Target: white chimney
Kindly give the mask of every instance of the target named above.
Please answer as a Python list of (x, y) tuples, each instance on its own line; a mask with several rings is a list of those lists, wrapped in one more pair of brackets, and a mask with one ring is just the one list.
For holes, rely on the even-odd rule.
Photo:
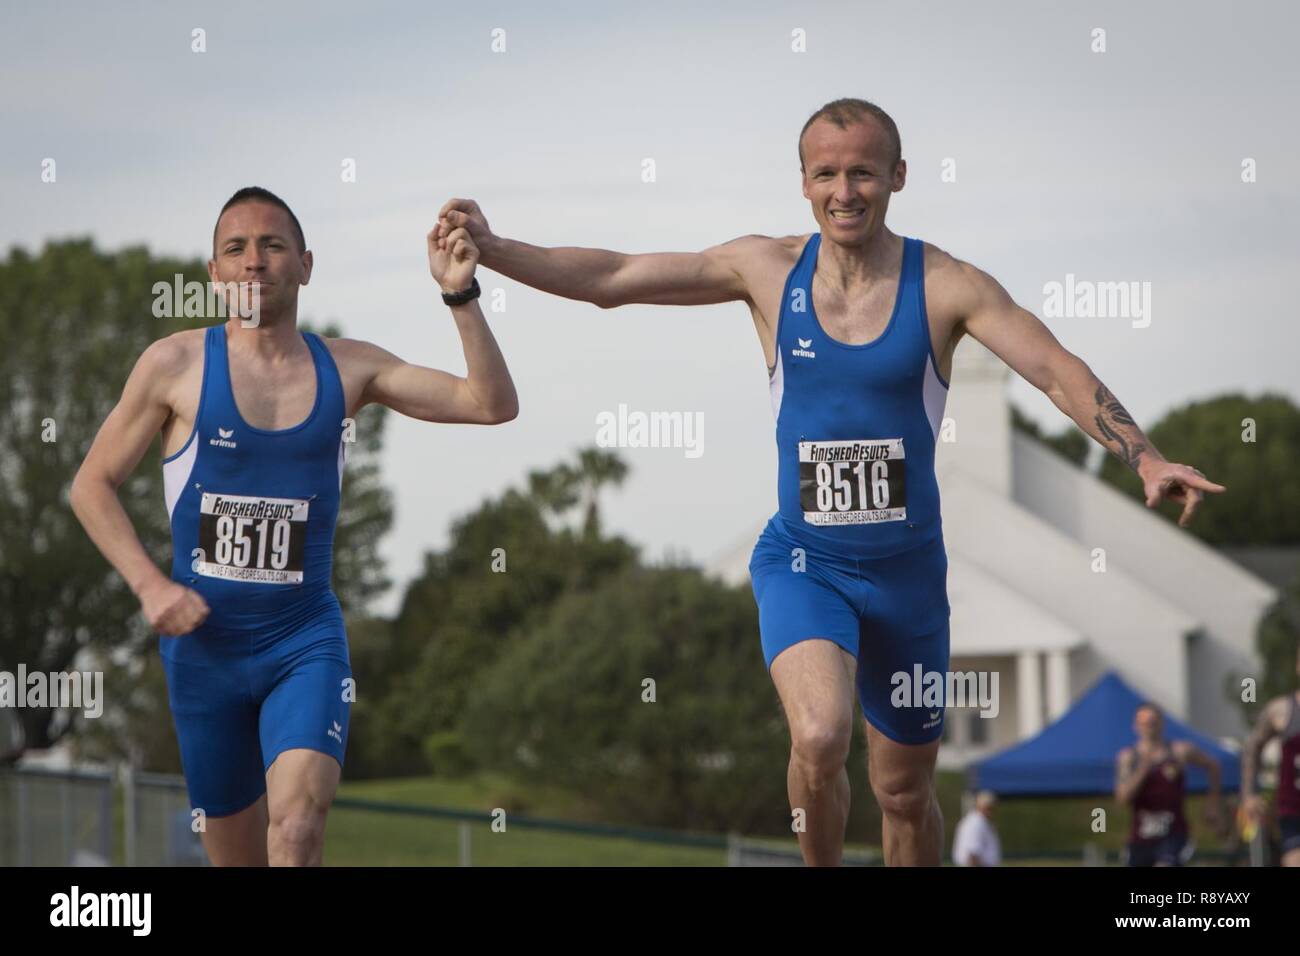
[(936, 467), (942, 494), (945, 474), (955, 467), (965, 474), (975, 476), (1005, 497), (1011, 497), (1011, 421), (1007, 390), (1010, 371), (1006, 365), (977, 341), (966, 335), (956, 349), (951, 384), (944, 411), (944, 419), (936, 449)]

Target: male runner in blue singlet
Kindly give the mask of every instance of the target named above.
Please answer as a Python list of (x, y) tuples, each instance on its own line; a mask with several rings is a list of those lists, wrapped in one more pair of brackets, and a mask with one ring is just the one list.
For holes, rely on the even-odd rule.
[(1180, 523), (1189, 521), (1206, 491), (1223, 491), (1192, 468), (1165, 461), (1113, 394), (1032, 315), (1017, 306), (993, 278), (933, 246), (893, 234), (884, 224), (890, 196), (904, 187), (906, 171), (896, 124), (881, 108), (860, 99), (830, 102), (808, 120), (798, 140), (803, 189), (820, 232), (781, 238), (746, 236), (698, 253), (628, 255), (586, 248), (542, 248), (495, 236), (475, 202), (456, 198), (445, 203), (435, 233), (468, 228), (490, 269), (542, 290), (608, 308), (633, 303), (692, 305), (742, 301), (748, 305), (767, 360), (776, 425), (779, 508), (756, 545), (750, 567), (765, 658), (787, 715), (792, 741), (787, 785), (792, 808), (807, 815), (799, 845), (808, 864), (839, 863), (850, 794), (845, 762), (850, 746), (855, 689), (866, 719), (870, 783), (883, 811), (883, 848), (889, 864), (939, 864), (943, 827), (932, 783), (943, 709), (891, 706), (892, 674), (947, 671), (949, 610), (934, 458), (955, 345), (968, 333), (1045, 393), (1085, 431), (1141, 474), (1149, 507), (1166, 497), (1185, 503)]
[[(326, 815), (339, 781), (353, 696), (343, 616), (331, 586), (332, 551), (350, 422), (366, 404), (378, 403), (423, 421), (498, 424), (515, 418), (519, 405), (507, 366), (477, 304), (476, 245), (464, 229), (427, 237), (428, 260), (460, 331), (468, 373), (465, 378), (407, 363), (372, 343), (300, 333), (297, 327), (298, 288), (309, 281), (313, 263), (299, 221), (280, 198), (254, 186), (235, 193), (219, 214), (208, 271), (212, 281), (257, 288), (242, 304), (258, 307), (252, 323), (235, 314), (222, 325), (183, 331), (155, 342), (140, 357), (114, 410), (104, 422), (74, 482), (71, 503), (88, 534), (137, 595), (151, 627), (157, 630), (191, 805), (204, 812), (203, 844), (215, 865), (319, 865)], [(174, 555), (170, 578), (153, 565), (116, 494), (160, 431)]]

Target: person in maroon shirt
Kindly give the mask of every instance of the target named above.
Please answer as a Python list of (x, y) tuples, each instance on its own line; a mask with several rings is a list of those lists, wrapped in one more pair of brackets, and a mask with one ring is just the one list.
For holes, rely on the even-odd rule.
[[(1267, 819), (1267, 802), (1255, 791), (1255, 777), (1262, 748), (1273, 737), (1280, 737), (1282, 743), (1278, 771), (1276, 805), (1281, 842), (1281, 866), (1300, 867), (1300, 688), (1292, 693), (1274, 698), (1265, 707), (1243, 750), (1241, 792), (1242, 804), (1250, 820), (1258, 827)], [(1300, 676), (1300, 645), (1297, 649), (1297, 675)]]
[(1127, 848), (1127, 861), (1130, 866), (1182, 866), (1190, 856), (1187, 821), (1184, 814), (1185, 768), (1189, 763), (1204, 767), (1210, 779), (1210, 792), (1206, 810), (1206, 822), (1216, 830), (1220, 823), (1220, 769), (1218, 763), (1187, 741), (1165, 742), (1163, 716), (1153, 704), (1145, 703), (1136, 711), (1134, 725), (1138, 739), (1135, 746), (1122, 749), (1116, 759), (1115, 799), (1133, 807), (1133, 821)]

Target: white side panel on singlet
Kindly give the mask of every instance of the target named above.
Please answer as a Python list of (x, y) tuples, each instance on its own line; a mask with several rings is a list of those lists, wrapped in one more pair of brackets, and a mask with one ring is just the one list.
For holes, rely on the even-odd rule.
[(925, 372), (923, 388), (923, 395), (926, 414), (931, 426), (932, 431), (937, 441), (940, 428), (942, 423), (948, 390), (943, 384), (936, 372), (931, 357), (927, 355), (925, 361)]
[(778, 342), (777, 349), (776, 365), (769, 377), (771, 400), (775, 419), (779, 419), (780, 410), (783, 394), (783, 371), (781, 355)]
[(338, 462), (339, 486), (341, 492), (344, 469), (346, 458), (346, 441), (341, 438), (339, 443)]
[(192, 472), (197, 455), (199, 440), (196, 427), (187, 446), (181, 454), (163, 464), (163, 471), (165, 499), (169, 520)]

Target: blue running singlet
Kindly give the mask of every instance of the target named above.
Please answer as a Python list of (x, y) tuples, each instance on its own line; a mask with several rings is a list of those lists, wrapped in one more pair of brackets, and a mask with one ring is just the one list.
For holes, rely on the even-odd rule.
[(850, 346), (828, 336), (817, 318), (811, 290), (822, 236), (813, 234), (786, 280), (776, 335), (776, 364), (769, 374), (778, 454), (778, 509), (758, 540), (749, 569), (759, 610), (764, 654), (768, 668), (783, 650), (809, 638), (829, 639), (857, 657), (857, 684), (862, 711), (877, 729), (895, 741), (919, 745), (942, 735), (943, 709), (897, 704), (897, 674), (936, 671), (946, 675), (949, 648), (946, 550), (943, 545), (934, 455), (947, 392), (933, 353), (924, 294), (924, 244), (907, 238), (894, 308), (884, 331), (870, 343)]
[(924, 544), (941, 533), (938, 487), (934, 471), (934, 451), (948, 387), (938, 374), (925, 310), (923, 242), (906, 238), (897, 298), (887, 327), (873, 342), (852, 346), (831, 338), (820, 326), (813, 303), (812, 287), (821, 236), (813, 234), (787, 280), (777, 328), (777, 357), (770, 384), (777, 429), (779, 519), (794, 539), (846, 556), (880, 557)]
[(331, 587), (332, 549), (343, 474), (345, 398), (337, 368), (322, 339), (305, 333), (317, 381), (315, 402), (305, 421), (283, 430), (256, 429), (241, 418), (231, 387), (225, 326), (206, 329), (201, 394), (193, 430), (183, 448), (163, 462), (165, 495), (173, 539), (172, 579), (200, 593), (211, 610), (206, 620), (191, 634), (159, 638), (191, 805), (211, 816), (231, 815), (255, 802), (265, 790), (265, 772), (284, 749), (305, 748), (330, 754), (342, 765), (348, 725), (351, 675), (342, 612)]

